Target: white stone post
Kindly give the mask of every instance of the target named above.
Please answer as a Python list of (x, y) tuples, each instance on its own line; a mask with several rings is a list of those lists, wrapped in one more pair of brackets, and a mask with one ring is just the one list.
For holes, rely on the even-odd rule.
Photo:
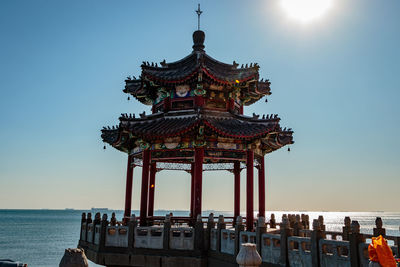
[(236, 258), (236, 261), (239, 265), (239, 267), (257, 267), (261, 265), (262, 261), (262, 259), (256, 249), (256, 245), (251, 243), (244, 243), (241, 248)]

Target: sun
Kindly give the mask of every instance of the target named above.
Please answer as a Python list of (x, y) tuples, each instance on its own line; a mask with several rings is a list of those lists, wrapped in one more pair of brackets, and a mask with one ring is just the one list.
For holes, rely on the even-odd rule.
[(324, 15), (327, 10), (331, 8), (333, 0), (281, 0), (280, 3), (282, 7), (291, 18), (295, 19), (304, 23), (307, 23), (311, 21)]

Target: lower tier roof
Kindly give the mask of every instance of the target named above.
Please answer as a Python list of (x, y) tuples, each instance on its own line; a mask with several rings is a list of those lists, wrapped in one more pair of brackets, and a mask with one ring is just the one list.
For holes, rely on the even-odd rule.
[(273, 142), (265, 140), (265, 144), (275, 146), (274, 150), (282, 146), (293, 143), (292, 138), (292, 129), (282, 129), (279, 124), (280, 119), (275, 115), (265, 116), (261, 119), (255, 115), (251, 117), (235, 114), (228, 112), (217, 112), (201, 110), (188, 110), (184, 111), (151, 114), (147, 116), (143, 114), (138, 118), (133, 115), (124, 114), (119, 118), (120, 122), (116, 128), (103, 128), (102, 133), (103, 141), (121, 150), (128, 150), (133, 148), (125, 147), (133, 144), (126, 139), (134, 140), (141, 139), (149, 142), (170, 137), (190, 135), (195, 140), (199, 133), (199, 129), (204, 132), (206, 136), (213, 136), (229, 138), (245, 141), (250, 141), (256, 139), (264, 139), (268, 136), (274, 136)]

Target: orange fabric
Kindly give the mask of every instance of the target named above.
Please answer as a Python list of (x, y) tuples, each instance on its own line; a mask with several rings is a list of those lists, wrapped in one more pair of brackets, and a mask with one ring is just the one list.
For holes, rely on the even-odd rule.
[(369, 246), (368, 248), (369, 256), (371, 261), (379, 262), (379, 264), (383, 267), (395, 267), (397, 266), (391, 249), (388, 245), (385, 239), (380, 235), (381, 236), (376, 237), (372, 237), (372, 242)]

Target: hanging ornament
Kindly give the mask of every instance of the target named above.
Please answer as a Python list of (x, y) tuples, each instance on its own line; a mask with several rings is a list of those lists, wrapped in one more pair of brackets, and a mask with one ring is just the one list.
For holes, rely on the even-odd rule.
[(105, 144), (103, 147), (104, 151), (106, 148)]
[(128, 96), (127, 100), (129, 101), (130, 100), (130, 96)]
[(290, 152), (291, 151), (290, 148), (289, 146), (287, 151)]

